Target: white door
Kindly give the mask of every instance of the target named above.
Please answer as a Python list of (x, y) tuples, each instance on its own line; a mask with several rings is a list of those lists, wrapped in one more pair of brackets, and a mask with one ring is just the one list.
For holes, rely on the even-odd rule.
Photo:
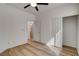
[(72, 47), (76, 47), (76, 44), (77, 42), (76, 43), (77, 39), (76, 41), (77, 37), (76, 38), (77, 34), (76, 31), (77, 21), (77, 17), (76, 16), (72, 16), (70, 17), (65, 17), (63, 21), (63, 45), (71, 46)]

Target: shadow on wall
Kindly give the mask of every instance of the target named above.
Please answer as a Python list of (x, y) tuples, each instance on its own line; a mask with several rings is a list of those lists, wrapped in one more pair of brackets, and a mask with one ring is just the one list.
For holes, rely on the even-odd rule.
[(60, 37), (59, 39), (61, 32), (61, 30), (60, 30), (56, 33), (57, 34), (52, 37), (51, 38), (47, 43), (46, 45), (48, 46), (50, 50), (54, 52), (56, 55), (60, 55), (61, 54), (61, 50), (63, 49), (59, 48), (61, 43), (60, 41)]
[[(46, 44), (51, 50), (54, 51), (55, 53), (58, 55), (60, 54), (61, 49), (59, 49), (59, 47), (62, 47), (62, 18), (59, 17), (59, 18), (54, 18), (51, 22), (52, 25), (50, 25), (50, 29), (51, 29), (49, 37), (47, 38), (47, 40), (46, 40)], [(58, 49), (56, 48), (55, 47), (58, 47)], [(58, 53), (56, 53), (57, 51)], [(56, 46), (54, 47), (54, 46)], [(54, 47), (54, 48), (53, 47)]]
[[(45, 43), (46, 43), (46, 45), (52, 45), (57, 47), (62, 47), (62, 18), (60, 17), (59, 18), (54, 18), (53, 20), (51, 20), (51, 24), (49, 25), (50, 27), (49, 27), (50, 28), (50, 32), (49, 35), (48, 34), (46, 34), (47, 35), (46, 38), (47, 38)], [(47, 31), (48, 32), (49, 30)], [(48, 37), (47, 37), (48, 36)]]
[(59, 30), (55, 35), (51, 37), (49, 41), (48, 41), (46, 45), (51, 45), (55, 46), (60, 47), (59, 44), (60, 46), (60, 41), (59, 43), (61, 35), (61, 30)]

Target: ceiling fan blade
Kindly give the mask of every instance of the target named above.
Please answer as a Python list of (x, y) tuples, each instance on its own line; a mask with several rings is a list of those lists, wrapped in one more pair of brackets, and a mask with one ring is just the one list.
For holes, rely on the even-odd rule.
[(48, 3), (37, 3), (37, 5), (48, 5)]
[(29, 4), (24, 7), (25, 8), (26, 8), (30, 6), (30, 4)]
[(38, 7), (37, 6), (35, 7), (36, 11), (38, 11)]

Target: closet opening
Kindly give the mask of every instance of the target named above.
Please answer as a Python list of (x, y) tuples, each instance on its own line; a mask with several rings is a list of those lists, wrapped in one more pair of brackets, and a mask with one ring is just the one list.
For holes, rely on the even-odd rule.
[(78, 22), (77, 15), (75, 15), (73, 16), (64, 17), (63, 20), (63, 36), (62, 47), (63, 49), (63, 47), (66, 48), (74, 53), (78, 52), (77, 51), (77, 42), (78, 44), (77, 39), (77, 30)]

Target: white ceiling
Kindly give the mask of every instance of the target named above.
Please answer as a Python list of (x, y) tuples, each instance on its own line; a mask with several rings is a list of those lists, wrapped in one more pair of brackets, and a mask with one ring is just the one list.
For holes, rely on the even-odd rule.
[[(31, 7), (31, 6), (25, 9), (24, 10), (24, 6), (25, 6), (29, 3), (7, 3), (7, 5), (9, 5), (19, 9), (23, 11), (30, 12), (28, 13), (36, 14), (37, 12), (35, 9), (36, 8)], [(44, 12), (49, 9), (57, 7), (66, 5), (70, 5), (72, 3), (67, 4), (69, 3), (49, 3), (49, 5), (38, 5), (39, 11), (38, 12)]]

